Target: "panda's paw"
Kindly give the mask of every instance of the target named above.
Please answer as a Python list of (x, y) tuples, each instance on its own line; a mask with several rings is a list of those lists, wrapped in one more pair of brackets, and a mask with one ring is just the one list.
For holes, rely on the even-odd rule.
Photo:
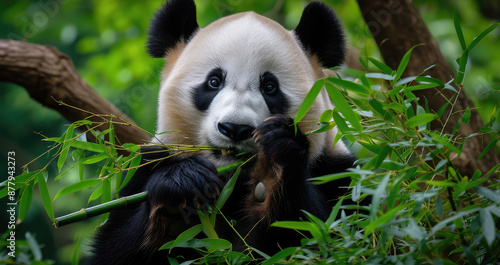
[(263, 156), (273, 163), (277, 163), (283, 165), (293, 163), (299, 163), (305, 160), (307, 155), (309, 144), (307, 138), (298, 130), (296, 135), (292, 119), (284, 115), (273, 115), (258, 126), (254, 133), (254, 139), (259, 148), (259, 156)]
[(198, 156), (193, 156), (155, 170), (151, 179), (146, 186), (149, 200), (154, 207), (159, 207), (170, 213), (175, 213), (187, 208), (192, 209), (200, 209), (204, 208), (209, 204), (214, 203), (218, 195), (224, 184), (218, 175), (215, 166), (205, 158)]

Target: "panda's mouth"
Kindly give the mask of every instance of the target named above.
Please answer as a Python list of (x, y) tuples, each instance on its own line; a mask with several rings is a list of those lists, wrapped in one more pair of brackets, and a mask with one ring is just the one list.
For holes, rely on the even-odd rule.
[(220, 149), (219, 152), (220, 150), (220, 155), (226, 156), (227, 155), (234, 155), (238, 152), (234, 149)]

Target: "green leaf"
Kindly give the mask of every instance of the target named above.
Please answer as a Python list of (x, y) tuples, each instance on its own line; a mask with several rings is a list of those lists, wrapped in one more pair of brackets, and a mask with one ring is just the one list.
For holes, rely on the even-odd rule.
[(52, 221), (54, 221), (54, 214), (52, 202), (47, 185), (47, 184), (43, 175), (44, 174), (39, 174), (37, 179), (40, 193), (45, 210), (47, 214)]
[(124, 148), (133, 152), (136, 152), (140, 150), (140, 147), (138, 145), (130, 143), (127, 143), (123, 145), (123, 149)]
[[(100, 186), (101, 190), (101, 203), (103, 204), (107, 202), (111, 201), (111, 192), (112, 194), (111, 187), (111, 181), (110, 177), (108, 177), (103, 180), (102, 181), (102, 185)], [(105, 213), (101, 215), (101, 218), (102, 222), (105, 222), (109, 216), (109, 213)]]
[(291, 229), (295, 230), (299, 230), (312, 231), (313, 229), (313, 224), (309, 222), (301, 221), (279, 221), (272, 224), (271, 225), (271, 226), (276, 227)]
[(389, 181), (390, 177), (390, 173), (389, 173), (384, 176), (384, 177), (379, 184), (378, 184), (372, 199), (370, 214), (370, 220), (375, 220), (376, 218), (377, 210), (379, 206), (380, 201), (382, 197), (383, 196)]
[(78, 265), (79, 263), (79, 250), (80, 250), (82, 246), (81, 245), (81, 237), (77, 235), (76, 240), (73, 246), (72, 258), (72, 262), (71, 265)]
[(411, 128), (426, 124), (438, 118), (439, 117), (435, 114), (427, 113), (422, 113), (424, 114), (419, 114), (410, 118), (405, 124), (406, 126)]
[(202, 232), (202, 226), (201, 224), (197, 224), (181, 233), (176, 239), (165, 244), (159, 249), (161, 250), (166, 249), (170, 249), (169, 253), (170, 253), (172, 249), (183, 243), (187, 242), (192, 239), (200, 233)]
[(70, 146), (74, 148), (79, 149), (95, 152), (100, 153), (104, 152), (103, 148), (98, 144), (94, 143), (77, 140), (74, 140), (71, 144)]
[(441, 81), (441, 80), (427, 76), (417, 76), (415, 80), (421, 82), (433, 83), (437, 86), (443, 87), (444, 88), (445, 86), (444, 82)]
[(90, 196), (87, 204), (88, 204), (92, 201), (97, 199), (101, 196), (102, 192), (102, 185), (101, 185), (96, 189), (94, 190)]
[(296, 251), (297, 247), (289, 247), (283, 250), (282, 250), (274, 255), (269, 259), (262, 263), (262, 265), (271, 265), (276, 264), (281, 260), (289, 256), (290, 256)]
[(322, 89), (325, 83), (325, 79), (321, 79), (315, 82), (315, 83), (305, 98), (300, 107), (294, 120), (295, 131), (297, 132), (297, 123), (302, 120), (309, 110), (313, 104), (318, 95)]
[(453, 19), (456, 33), (460, 43), (462, 49), (464, 52), (467, 48), (466, 44), (462, 30), (460, 23), (460, 22), (455, 6), (453, 8)]
[(241, 171), (241, 167), (238, 167), (236, 171), (226, 184), (222, 190), (216, 203), (216, 208), (221, 210), (227, 200), (231, 194), (233, 190), (238, 178)]
[(370, 57), (368, 57), (369, 61), (373, 64), (379, 69), (383, 72), (388, 75), (392, 75), (393, 74), (393, 70), (390, 67), (374, 58)]
[(54, 199), (54, 200), (58, 198), (59, 197), (69, 194), (85, 189), (92, 187), (98, 184), (103, 180), (100, 179), (87, 179), (80, 182), (76, 183), (75, 183), (60, 190), (56, 195)]
[(394, 80), (396, 82), (399, 80), (406, 68), (409, 62), (413, 49), (423, 44), (418, 44), (414, 46), (410, 49), (410, 50), (406, 52), (401, 61), (396, 72), (396, 74)]
[(319, 185), (333, 181), (344, 178), (348, 178), (352, 176), (354, 174), (350, 172), (341, 172), (343, 173), (338, 173), (327, 175), (321, 176), (319, 177), (309, 178), (308, 181), (312, 181), (314, 184)]
[(499, 203), (500, 205), (500, 194), (497, 193), (485, 187), (479, 186), (477, 186), (473, 188), (482, 196), (496, 203)]
[(382, 163), (390, 152), (392, 151), (392, 147), (388, 146), (390, 145), (385, 145), (380, 152), (375, 155), (364, 167), (363, 165), (363, 169), (368, 170), (373, 170), (379, 168)]
[(443, 206), (441, 198), (441, 195), (438, 195), (436, 201), (436, 212), (439, 218), (442, 218), (444, 213)]
[[(360, 118), (359, 114), (355, 113), (352, 109), (343, 95), (339, 90), (330, 83), (326, 82), (325, 86), (331, 99), (335, 106), (335, 109), (342, 113), (346, 120), (350, 122), (353, 127), (358, 131), (362, 131), (362, 126), (360, 122)], [(333, 113), (335, 122), (339, 125), (339, 124), (335, 118), (335, 113)]]
[(496, 232), (495, 223), (493, 217), (490, 212), (486, 209), (482, 208), (479, 213), (480, 217), (482, 232), (488, 245), (491, 247), (495, 241), (496, 236)]
[[(182, 243), (177, 245), (176, 247), (185, 248), (200, 248), (204, 247), (222, 250), (229, 249), (232, 247), (231, 243), (228, 241), (224, 239), (217, 239), (209, 238), (199, 239), (195, 238), (187, 242)], [(165, 248), (161, 247), (163, 248), (161, 249), (167, 249)]]
[(352, 91), (359, 95), (364, 97), (368, 97), (370, 95), (371, 89), (371, 88), (365, 86), (354, 82), (333, 77), (328, 77), (328, 81), (334, 84), (343, 88), (344, 89)]
[(344, 197), (341, 197), (335, 205), (332, 210), (329, 216), (329, 217), (326, 222), (325, 222), (328, 227), (330, 227), (334, 221), (335, 221), (341, 206), (344, 199)]
[(499, 139), (495, 139), (491, 141), (486, 147), (480, 155), (478, 159), (478, 161), (482, 159), (497, 143)]
[(42, 260), (43, 258), (41, 249), (38, 243), (34, 237), (32, 236), (30, 232), (26, 232), (25, 234), (26, 240), (27, 241), (34, 259), (38, 261)]
[(499, 22), (492, 25), (479, 34), (478, 36), (474, 38), (467, 49), (470, 51), (471, 50), (487, 35), (494, 30), (499, 26), (500, 26), (500, 22)]
[(65, 162), (70, 149), (70, 142), (73, 137), (73, 132), (76, 125), (75, 124), (71, 124), (67, 130), (65, 136), (63, 144), (61, 153), (59, 155), (57, 166), (58, 167), (58, 171), (60, 172)]
[(29, 184), (24, 187), (24, 191), (22, 194), (22, 196), (19, 204), (19, 208), (18, 219), (22, 221), (26, 216), (31, 204), (32, 200), (32, 194), (33, 186), (30, 184)]
[(141, 155), (137, 155), (139, 156), (134, 157), (130, 163), (129, 168), (126, 174), (125, 178), (119, 188), (119, 190), (123, 189), (134, 175), (138, 168), (135, 167), (138, 167), (140, 165), (141, 159)]
[(95, 164), (109, 157), (108, 156), (106, 153), (102, 153), (100, 154), (99, 154), (87, 157), (80, 162), (83, 164)]
[(467, 107), (467, 108), (462, 116), (461, 120), (464, 124), (468, 124), (470, 120), (471, 115), (471, 111), (469, 107)]
[(370, 235), (372, 231), (384, 224), (388, 223), (397, 213), (407, 207), (410, 208), (417, 202), (415, 201), (410, 201), (410, 202), (396, 206), (388, 211), (383, 215), (370, 222), (369, 223), (365, 228), (364, 234), (365, 238), (369, 235)]

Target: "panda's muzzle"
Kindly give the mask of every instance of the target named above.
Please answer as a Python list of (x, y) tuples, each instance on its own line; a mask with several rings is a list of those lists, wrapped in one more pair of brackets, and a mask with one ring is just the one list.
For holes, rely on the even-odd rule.
[(218, 129), (220, 133), (232, 140), (237, 141), (242, 141), (247, 139), (251, 137), (253, 132), (255, 128), (251, 126), (243, 124), (235, 124), (233, 123), (225, 122), (223, 123), (218, 123)]

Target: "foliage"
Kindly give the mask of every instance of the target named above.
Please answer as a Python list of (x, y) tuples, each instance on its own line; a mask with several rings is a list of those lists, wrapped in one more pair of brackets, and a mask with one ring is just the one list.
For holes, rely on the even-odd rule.
[[(417, 84), (409, 83), (410, 79), (397, 80), (396, 72), (376, 60), (376, 48), (370, 40), (354, 1), (332, 1), (349, 31), (349, 42), (363, 50), (362, 66), (369, 69), (368, 73), (347, 69), (343, 72), (354, 79), (329, 78), (321, 81), (340, 103), (336, 109), (327, 111), (319, 118), (324, 131), (337, 126), (342, 135), (353, 143), (353, 148), (360, 148), (359, 167), (347, 173), (315, 179), (319, 182), (348, 177), (352, 178), (352, 193), (334, 208), (330, 218), (324, 223), (312, 217), (301, 223), (283, 223), (275, 225), (310, 232), (301, 247), (285, 249), (272, 257), (250, 247), (244, 254), (227, 251), (212, 251), (216, 245), (219, 249), (231, 249), (222, 241), (193, 242), (186, 246), (186, 236), (169, 247), (197, 247), (204, 251), (205, 259), (196, 262), (213, 261), (219, 258), (236, 263), (261, 256), (268, 259), (265, 263), (301, 261), (329, 262), (333, 259), (339, 261), (383, 263), (452, 263), (446, 260), (439, 260), (439, 254), (449, 246), (471, 264), (494, 263), (499, 235), (498, 184), (482, 188), (477, 186), (487, 178), (498, 180), (499, 167), (469, 176), (460, 176), (453, 167), (453, 159), (460, 154), (464, 139), (429, 130), (428, 121), (442, 115), (441, 111), (434, 113), (416, 105), (413, 90), (438, 86), (453, 90), (450, 84), (424, 75), (413, 77)], [(128, 2), (122, 6), (115, 1), (65, 1), (58, 14), (49, 18), (47, 25), (35, 28), (27, 37), (32, 42), (55, 45), (73, 58), (84, 78), (148, 130), (153, 128), (155, 104), (141, 104), (155, 101), (158, 75), (161, 63), (147, 58), (143, 51), (147, 18), (161, 2)], [(114, 146), (108, 140), (112, 130), (106, 132), (90, 131), (86, 121), (73, 124), (71, 135), (67, 129), (61, 137), (49, 139), (56, 144), (50, 154), (40, 158), (51, 160), (63, 189), (56, 185), (48, 167), (18, 176), (16, 184), (25, 184), (19, 193), (20, 216), (24, 217), (33, 210), (35, 198), (42, 197), (48, 215), (53, 219), (57, 210), (66, 201), (77, 201), (81, 198), (88, 203), (111, 200), (122, 185), (116, 184), (121, 172), (138, 160), (138, 154), (118, 155), (118, 151), (136, 149), (133, 145)], [(493, 139), (486, 149), (492, 148), (497, 144), (499, 127), (498, 94), (489, 89), (499, 78), (492, 74), (498, 69), (498, 60), (491, 60), (499, 55), (496, 38), (482, 39), (482, 48), (465, 55), (474, 45), (472, 40), (466, 49), (467, 38), (488, 22), (475, 11), (475, 1), (458, 2), (457, 14), (464, 16), (463, 34), (450, 35), (443, 25), (458, 25), (450, 22), (449, 1), (422, 1), (423, 15), (449, 59), (462, 47), (462, 56), (456, 60), (458, 69), (469, 71), (462, 84), (475, 101), (488, 125), (471, 138), (488, 132)], [(22, 91), (9, 88), (2, 98), (4, 128), (12, 128), (2, 132), (3, 138), (23, 139), (20, 144), (32, 153), (41, 148), (38, 135), (33, 136), (32, 129), (54, 135), (61, 130), (62, 120), (58, 116), (26, 103), (29, 99)], [(30, 8), (37, 3), (20, 0), (0, 4), (6, 24), (1, 27), (2, 38), (12, 31), (21, 35), (28, 24), (33, 25)], [(219, 17), (239, 11), (252, 10), (263, 13), (270, 9), (270, 5), (243, 1), (214, 1), (220, 5), (202, 2), (200, 10), (201, 26)], [(298, 20), (303, 4), (299, 1), (285, 1), (286, 16), (280, 13), (267, 13), (292, 28)], [(80, 126), (100, 140), (96, 145), (88, 145), (83, 134), (75, 134), (73, 130)], [(368, 194), (372, 199), (371, 206), (344, 205), (349, 197), (361, 202)], [(461, 123), (468, 123), (468, 112), (464, 111)], [(78, 246), (72, 247), (74, 265)], [(36, 193), (35, 185), (41, 187), (41, 196)], [(199, 216), (213, 216), (213, 211)], [(40, 168), (33, 162), (29, 168)], [(348, 105), (342, 103), (341, 98), (346, 98)], [(90, 197), (84, 192), (91, 190)], [(75, 193), (81, 197), (71, 198)], [(125, 14), (118, 19), (116, 14)]]

